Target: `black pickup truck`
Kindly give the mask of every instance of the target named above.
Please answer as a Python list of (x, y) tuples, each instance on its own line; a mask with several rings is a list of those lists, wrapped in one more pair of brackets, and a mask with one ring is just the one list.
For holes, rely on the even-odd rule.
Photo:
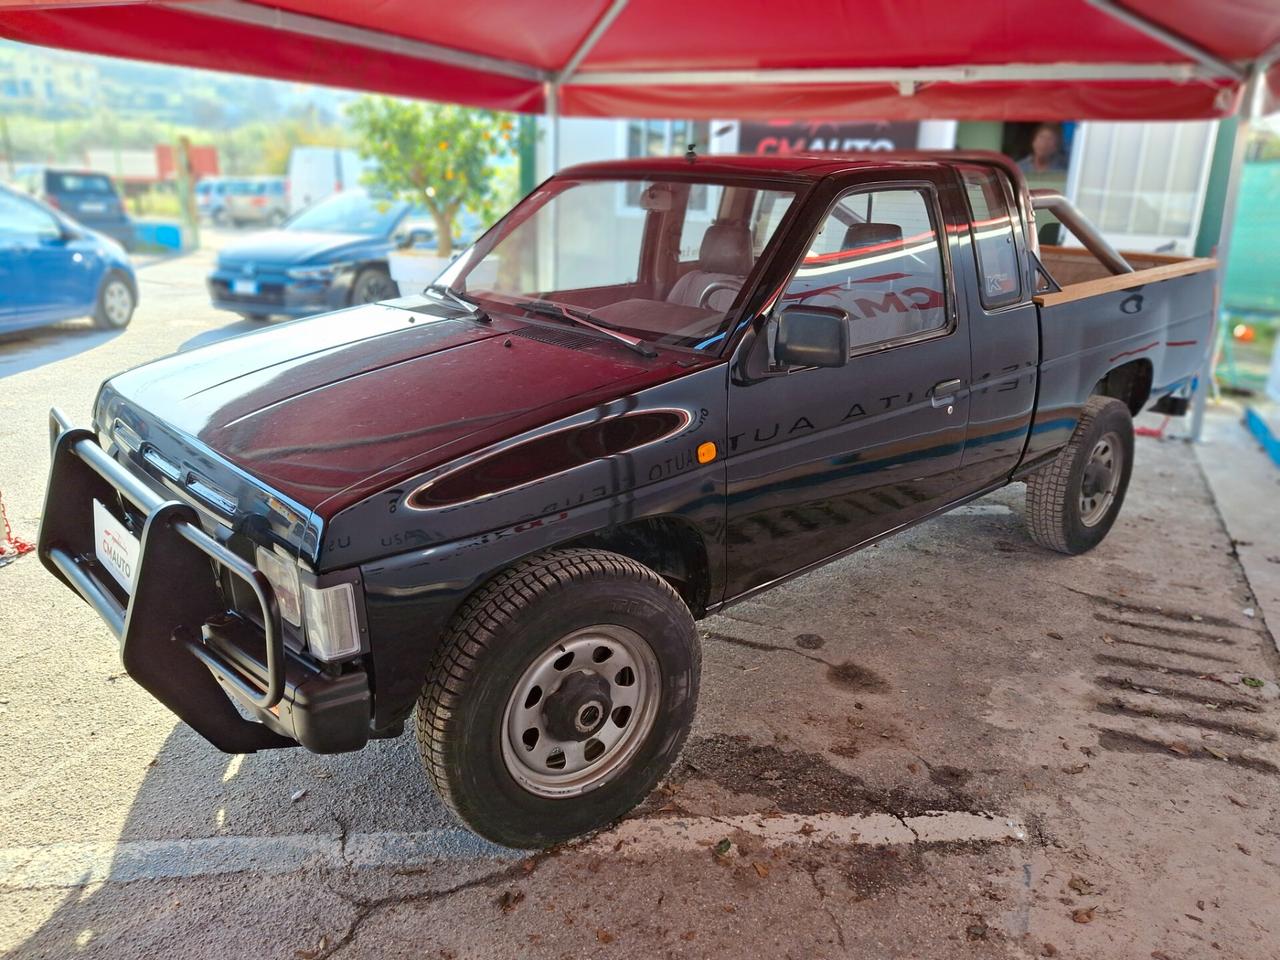
[[(104, 383), (87, 429), (52, 412), (53, 460), (39, 548), (44, 565), (97, 610), (119, 639), (127, 672), (216, 747), (234, 753), (289, 746), (334, 753), (400, 734), (413, 712), (424, 767), (445, 802), (478, 833), (514, 847), (540, 847), (613, 821), (642, 799), (671, 766), (693, 719), (701, 666), (695, 619), (1016, 480), (1026, 482), (1030, 535), (1045, 547), (1075, 555), (1100, 543), (1120, 510), (1133, 461), (1132, 416), (1144, 408), (1183, 413), (1212, 336), (1214, 261), (1116, 254), (1061, 196), (1029, 192), (1015, 167), (994, 154), (941, 154), (888, 157), (695, 157), (594, 164), (569, 169), (540, 185), (422, 294), (291, 322), (141, 366)], [(1034, 210), (1051, 210), (1084, 246), (1040, 246)]]

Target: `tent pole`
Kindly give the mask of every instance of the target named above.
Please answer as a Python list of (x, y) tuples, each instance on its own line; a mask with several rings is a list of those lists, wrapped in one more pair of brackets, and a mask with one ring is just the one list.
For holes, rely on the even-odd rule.
[(1218, 279), (1214, 321), (1209, 337), (1210, 349), (1198, 378), (1197, 388), (1193, 397), (1188, 440), (1198, 443), (1202, 438), (1207, 399), (1212, 386), (1213, 371), (1216, 358), (1217, 326), (1220, 321), (1228, 262), (1238, 200), (1239, 189), (1252, 121), (1256, 117), (1267, 67), (1260, 62), (1253, 70), (1243, 91), (1231, 156), (1221, 224), (1215, 254), (1218, 261)]
[(1249, 77), (1245, 70), (1214, 55), (1197, 43), (1140, 14), (1123, 7), (1115, 0), (1085, 0), (1089, 5), (1102, 12), (1210, 69), (1218, 75), (1245, 82)]
[(553, 175), (558, 171), (559, 165), (560, 130), (560, 113), (559, 104), (560, 84), (553, 80), (545, 83), (544, 88), (545, 109), (549, 124), (548, 151), (549, 175)]

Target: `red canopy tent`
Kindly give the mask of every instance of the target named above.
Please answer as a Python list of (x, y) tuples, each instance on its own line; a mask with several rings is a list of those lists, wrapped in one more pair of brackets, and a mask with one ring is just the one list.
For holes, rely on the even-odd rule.
[(1270, 105), (1280, 105), (1280, 7), (1275, 0), (895, 0), (682, 0), (487, 0), (475, 4), (432, 0), (273, 0), (272, 5), (242, 0), (0, 0), (0, 35), (27, 43), (519, 111), (585, 116), (810, 118), (1183, 119), (1231, 116), (1251, 76), (1260, 76)]
[[(271, 4), (241, 0), (0, 0), (0, 36), (33, 44), (523, 112), (585, 116), (715, 118), (1103, 120), (1182, 120), (1254, 115), (1280, 108), (1280, 0), (798, 0), (463, 0), (272, 0)], [(1218, 253), (1224, 262), (1248, 123), (1237, 130), (1235, 155)], [(554, 170), (558, 135), (549, 139)]]

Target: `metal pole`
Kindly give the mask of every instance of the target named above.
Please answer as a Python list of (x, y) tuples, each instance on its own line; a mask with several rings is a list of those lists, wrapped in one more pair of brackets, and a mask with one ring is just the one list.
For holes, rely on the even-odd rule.
[(548, 81), (544, 86), (544, 96), (547, 116), (549, 121), (548, 155), (549, 167), (549, 175), (553, 175), (557, 172), (559, 165), (559, 85), (554, 81)]
[(1216, 356), (1217, 332), (1237, 205), (1243, 165), (1252, 121), (1255, 115), (1267, 69), (1255, 67), (1244, 89), (1233, 144), (1222, 218), (1215, 254), (1218, 261), (1218, 295), (1209, 338), (1210, 349), (1199, 377), (1193, 400), (1188, 440), (1198, 443), (1202, 437), (1208, 394), (1212, 386)]

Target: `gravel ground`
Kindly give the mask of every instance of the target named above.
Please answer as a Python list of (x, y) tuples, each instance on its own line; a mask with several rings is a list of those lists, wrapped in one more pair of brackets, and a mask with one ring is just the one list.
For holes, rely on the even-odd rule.
[[(1109, 539), (1090, 556), (1068, 559), (1037, 550), (1023, 531), (1021, 486), (1003, 491), (703, 622), (705, 688), (697, 727), (674, 774), (632, 819), (593, 840), (529, 858), (488, 846), (457, 827), (425, 786), (411, 740), (378, 743), (358, 754), (318, 758), (295, 750), (232, 758), (215, 752), (123, 676), (109, 632), (28, 556), (0, 570), (0, 654), (9, 666), (0, 688), (0, 950), (17, 957), (608, 957), (953, 957), (1280, 958), (1277, 655), (1239, 564), (1193, 455), (1183, 444), (1141, 439), (1129, 503)], [(141, 308), (129, 331), (111, 336), (72, 325), (0, 344), (0, 488), (18, 534), (35, 536), (47, 467), (46, 409), (54, 402), (83, 422), (101, 377), (152, 357), (250, 327), (207, 308), (201, 282), (212, 256), (204, 252), (143, 267)]]

